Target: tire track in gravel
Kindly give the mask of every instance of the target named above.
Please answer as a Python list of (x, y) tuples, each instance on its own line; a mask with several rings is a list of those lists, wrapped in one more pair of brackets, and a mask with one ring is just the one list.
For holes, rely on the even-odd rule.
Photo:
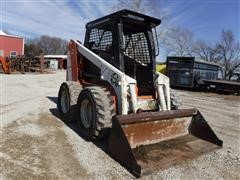
[[(13, 122), (3, 129), (4, 136), (1, 139), (1, 147), (0, 145), (1, 153), (1, 164), (3, 176), (9, 179), (77, 179), (81, 176), (81, 179), (90, 179), (87, 173), (80, 165), (78, 160), (74, 157), (74, 153), (71, 146), (68, 142), (65, 134), (60, 128), (64, 125), (55, 118), (46, 113), (40, 114), (38, 119), (32, 118), (29, 115), (27, 119), (22, 118)], [(24, 127), (24, 131), (20, 129)], [(39, 133), (35, 133), (36, 129)]]

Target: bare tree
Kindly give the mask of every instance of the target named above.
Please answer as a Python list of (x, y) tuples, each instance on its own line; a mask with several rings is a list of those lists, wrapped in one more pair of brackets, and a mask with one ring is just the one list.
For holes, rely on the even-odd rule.
[(161, 6), (161, 5), (163, 2), (163, 0), (154, 1), (144, 0), (118, 0), (116, 4), (115, 3), (112, 9), (115, 11), (123, 9), (129, 9), (133, 11), (145, 14), (161, 19), (162, 22), (160, 23), (162, 24), (160, 28), (157, 28), (157, 33), (159, 41), (162, 42), (160, 39), (164, 36), (166, 36), (166, 32), (168, 31), (168, 20), (170, 16), (169, 15), (169, 11), (168, 11)]
[(113, 9), (113, 11), (117, 11), (123, 9), (129, 9), (137, 12), (141, 12), (144, 13), (145, 9), (143, 5), (144, 3), (144, 1), (142, 0), (118, 0), (116, 4), (114, 4)]
[(232, 77), (234, 70), (236, 70), (240, 65), (240, 42), (235, 40), (235, 39), (234, 35), (232, 31), (228, 30), (227, 31), (223, 30), (222, 32), (221, 39), (216, 45), (219, 55), (219, 59), (224, 68), (225, 74), (224, 72), (224, 77), (229, 79)]
[(40, 49), (32, 42), (29, 41), (25, 43), (24, 48), (24, 55), (28, 57), (33, 57), (37, 55), (39, 55), (40, 51)]
[(64, 54), (66, 53), (67, 43), (66, 41), (60, 38), (55, 37), (51, 37), (44, 35), (45, 36), (41, 36), (38, 40), (37, 38), (37, 46), (41, 49), (43, 49), (45, 54)]
[(25, 53), (27, 56), (34, 55), (39, 55), (39, 51), (42, 49), (43, 50), (45, 54), (66, 54), (67, 52), (67, 41), (60, 38), (47, 36), (48, 35), (45, 35), (38, 38), (27, 40), (25, 46)]
[(217, 62), (219, 61), (219, 55), (218, 50), (215, 45), (209, 44), (211, 43), (206, 43), (205, 41), (199, 40), (197, 41), (196, 42), (194, 46), (194, 54), (198, 57), (206, 61)]
[(173, 27), (167, 32), (167, 36), (164, 37), (163, 42), (163, 43), (168, 55), (179, 56), (192, 56), (194, 52), (194, 48), (193, 46), (194, 42), (193, 38), (193, 34), (190, 30), (179, 27)]
[(137, 12), (150, 15), (156, 17), (163, 19), (166, 19), (164, 18), (168, 17), (168, 12), (163, 9), (160, 5), (162, 1), (162, 0), (157, 1), (141, 0), (118, 0), (116, 4), (113, 5), (113, 11), (115, 11), (123, 9), (128, 9)]

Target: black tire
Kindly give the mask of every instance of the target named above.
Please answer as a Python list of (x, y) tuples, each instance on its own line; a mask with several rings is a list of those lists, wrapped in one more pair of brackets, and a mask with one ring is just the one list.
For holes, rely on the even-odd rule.
[(171, 108), (172, 110), (176, 110), (179, 109), (179, 108), (182, 104), (182, 102), (179, 96), (177, 93), (175, 93), (177, 92), (172, 89), (170, 89), (170, 94)]
[(70, 81), (66, 81), (61, 84), (58, 95), (58, 100), (57, 105), (58, 109), (61, 119), (65, 122), (71, 122), (76, 120), (77, 100), (80, 93), (82, 89), (82, 87), (78, 82)]
[(112, 97), (109, 91), (106, 89), (102, 87), (95, 86), (91, 86), (84, 89), (80, 94), (78, 100), (78, 114), (77, 123), (81, 131), (81, 133), (84, 137), (84, 138), (88, 140), (92, 140), (97, 139), (97, 140), (105, 138), (108, 136), (110, 128), (112, 127), (112, 118), (115, 114), (114, 101), (113, 103)]

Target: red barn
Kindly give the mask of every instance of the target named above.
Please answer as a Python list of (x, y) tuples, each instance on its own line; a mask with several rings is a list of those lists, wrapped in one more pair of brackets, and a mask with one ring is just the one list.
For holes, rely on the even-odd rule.
[(5, 57), (14, 57), (18, 55), (23, 55), (24, 53), (24, 38), (18, 36), (10, 35), (9, 35), (4, 32), (0, 30), (0, 56)]

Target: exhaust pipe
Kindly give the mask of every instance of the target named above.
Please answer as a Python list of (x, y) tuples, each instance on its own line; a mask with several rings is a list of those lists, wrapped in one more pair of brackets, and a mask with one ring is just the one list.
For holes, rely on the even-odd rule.
[(156, 112), (146, 112), (137, 114), (121, 115), (114, 116), (112, 120), (112, 127), (109, 139), (109, 149), (111, 156), (130, 171), (134, 175), (137, 177), (148, 174), (154, 171), (163, 169), (187, 159), (191, 159), (204, 153), (209, 152), (222, 147), (223, 143), (215, 134), (199, 111), (195, 109), (184, 109), (182, 110), (176, 110)]

